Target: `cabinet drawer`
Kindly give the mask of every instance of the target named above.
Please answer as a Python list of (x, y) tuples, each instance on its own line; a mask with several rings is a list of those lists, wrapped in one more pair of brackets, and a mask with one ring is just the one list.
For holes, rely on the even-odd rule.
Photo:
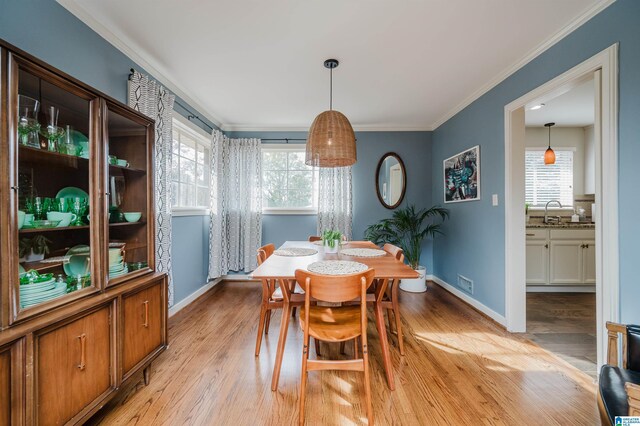
[(122, 353), (124, 380), (128, 377), (129, 373), (141, 362), (164, 346), (166, 333), (166, 311), (165, 280), (163, 279), (156, 283), (139, 291), (123, 296), (122, 302), (123, 316), (123, 355)]
[(551, 229), (550, 232), (550, 239), (562, 239), (591, 240), (595, 240), (595, 229)]
[(115, 386), (110, 374), (112, 361), (111, 352), (113, 335), (110, 323), (111, 305), (107, 305), (70, 322), (49, 330), (35, 337), (36, 407), (37, 425), (64, 424), (106, 395)]
[(548, 231), (547, 229), (543, 229), (527, 228), (526, 231), (526, 239), (529, 240), (544, 240), (548, 239)]

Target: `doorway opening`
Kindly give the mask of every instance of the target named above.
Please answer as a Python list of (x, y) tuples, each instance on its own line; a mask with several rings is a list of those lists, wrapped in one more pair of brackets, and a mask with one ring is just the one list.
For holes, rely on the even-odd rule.
[[(505, 106), (505, 218), (506, 310), (507, 330), (514, 332), (528, 332), (527, 326), (536, 327), (536, 323), (527, 324), (527, 309), (530, 304), (532, 318), (536, 318), (536, 310), (547, 301), (548, 307), (541, 310), (548, 312), (554, 303), (552, 289), (563, 293), (579, 292), (585, 296), (579, 305), (586, 309), (589, 305), (589, 294), (595, 294), (595, 370), (603, 364), (606, 351), (605, 322), (618, 320), (618, 245), (617, 138), (617, 54), (618, 48), (616, 44)], [(559, 142), (555, 147), (559, 170), (563, 161), (565, 174), (549, 181), (538, 188), (531, 188), (532, 180), (524, 178), (528, 167), (530, 173), (535, 172), (534, 155), (527, 150), (527, 118), (534, 129), (534, 116), (544, 118), (544, 114), (532, 114), (540, 104), (552, 105), (587, 87), (593, 88), (593, 129), (581, 130), (593, 132), (593, 162), (588, 165), (593, 183), (587, 188), (584, 142), (581, 151), (564, 149)], [(531, 209), (537, 220), (549, 222), (558, 215), (566, 223), (577, 209), (584, 223), (590, 222), (587, 212), (595, 218), (596, 226), (582, 229), (569, 229), (528, 226), (523, 209), (528, 201), (538, 204), (549, 201), (545, 197), (563, 197), (565, 204), (571, 203), (571, 209), (541, 210)], [(574, 161), (578, 157), (583, 168), (576, 173), (582, 178), (568, 177), (566, 163)], [(553, 192), (561, 179), (571, 179), (571, 192)], [(558, 340), (580, 339), (580, 336), (558, 336)], [(556, 318), (554, 322), (560, 330), (563, 320)], [(578, 297), (563, 300), (566, 309), (568, 300), (578, 301)], [(531, 247), (529, 260), (527, 254), (527, 245)], [(551, 130), (552, 144), (555, 129)]]

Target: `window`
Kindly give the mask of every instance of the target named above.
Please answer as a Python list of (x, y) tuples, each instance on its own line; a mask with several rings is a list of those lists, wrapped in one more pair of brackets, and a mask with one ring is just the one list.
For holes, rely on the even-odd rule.
[(556, 161), (554, 165), (544, 165), (544, 150), (526, 150), (525, 159), (526, 180), (525, 184), (526, 190), (526, 203), (533, 207), (544, 207), (547, 202), (551, 200), (559, 200), (564, 208), (573, 206), (573, 151), (569, 150), (555, 149)]
[(189, 209), (209, 209), (209, 190), (210, 174), (209, 169), (210, 139), (201, 132), (195, 130), (181, 121), (173, 118), (173, 128), (171, 184), (172, 184), (171, 204), (174, 211)]
[(294, 213), (305, 212), (309, 213), (317, 211), (317, 172), (313, 167), (305, 165), (305, 145), (263, 145), (262, 151), (263, 189), (263, 211), (273, 213)]

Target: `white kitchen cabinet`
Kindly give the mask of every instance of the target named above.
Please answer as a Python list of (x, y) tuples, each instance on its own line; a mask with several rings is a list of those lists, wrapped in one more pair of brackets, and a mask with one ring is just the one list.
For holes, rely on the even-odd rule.
[(551, 240), (549, 254), (550, 258), (549, 265), (550, 263), (549, 284), (553, 285), (582, 284), (583, 245), (582, 241), (566, 240)]
[(527, 284), (543, 285), (548, 283), (549, 259), (549, 244), (545, 241), (527, 241), (526, 246), (526, 280)]
[(583, 283), (588, 284), (596, 284), (596, 258), (595, 241), (584, 241), (583, 256), (583, 264), (582, 268), (583, 274)]
[(526, 244), (526, 279), (527, 285), (592, 285), (596, 283), (595, 266), (595, 231), (591, 229), (543, 229), (527, 229)]

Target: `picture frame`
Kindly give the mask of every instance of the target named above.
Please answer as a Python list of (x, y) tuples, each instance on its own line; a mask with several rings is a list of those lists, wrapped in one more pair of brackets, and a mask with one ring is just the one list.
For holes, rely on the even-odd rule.
[(443, 177), (444, 203), (453, 203), (480, 200), (480, 145), (472, 147), (443, 160)]

